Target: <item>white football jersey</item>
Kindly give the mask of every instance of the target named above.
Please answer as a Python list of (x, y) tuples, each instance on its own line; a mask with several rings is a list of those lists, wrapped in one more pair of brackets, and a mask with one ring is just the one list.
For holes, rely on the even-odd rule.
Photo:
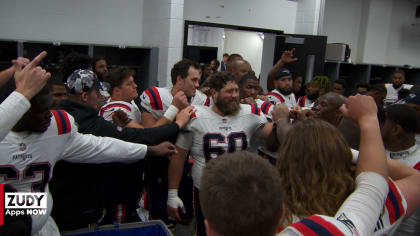
[(113, 101), (111, 102), (109, 98), (107, 102), (100, 110), (99, 115), (109, 122), (113, 122), (112, 117), (113, 113), (118, 110), (120, 110), (126, 113), (129, 119), (130, 119), (137, 123), (141, 123), (141, 113), (138, 107), (133, 100), (131, 103), (130, 103), (122, 101)]
[(260, 109), (256, 105), (240, 104), (240, 110), (237, 115), (221, 116), (213, 111), (211, 107), (201, 106), (195, 106), (196, 111), (182, 133), (178, 135), (176, 145), (183, 149), (191, 151), (191, 156), (194, 157), (194, 164), (192, 168), (192, 174), (194, 185), (200, 189), (200, 178), (206, 162), (226, 152), (233, 152), (245, 150), (250, 146), (250, 140), (267, 121), (265, 117), (261, 113)]
[(294, 93), (290, 93), (289, 95), (284, 95), (281, 93), (276, 89), (273, 90), (265, 95), (265, 96), (269, 98), (272, 103), (276, 105), (279, 104), (283, 103), (290, 108), (296, 106), (297, 106), (296, 98), (295, 97)]
[(386, 85), (385, 83), (385, 87), (387, 91), (386, 99), (385, 97), (384, 101), (386, 105), (391, 104), (397, 101), (398, 99), (398, 91), (402, 89), (406, 89), (410, 90), (413, 86), (414, 85), (407, 84), (403, 84), (400, 88), (396, 89), (394, 88), (392, 83), (387, 83)]
[(141, 144), (137, 144), (125, 142), (112, 138), (97, 137), (92, 135), (84, 135), (77, 132), (77, 126), (74, 121), (73, 117), (62, 110), (52, 110), (51, 124), (44, 133), (17, 132), (10, 132), (0, 143), (0, 183), (5, 185), (5, 187), (18, 192), (48, 192), (47, 215), (32, 215), (32, 234), (35, 234), (41, 230), (48, 220), (52, 207), (52, 199), (48, 189), (48, 183), (52, 177), (54, 165), (57, 161), (62, 160), (73, 162), (87, 163), (126, 162), (132, 162), (145, 157), (147, 150), (147, 146)]
[[(393, 152), (387, 151), (387, 156), (419, 171), (420, 171), (420, 150), (419, 145), (417, 142), (415, 145), (406, 150), (401, 151), (397, 152)], [(408, 218), (403, 221), (400, 226), (396, 231), (397, 235), (420, 235), (420, 207), (417, 207), (416, 211)]]
[(311, 108), (314, 106), (314, 101), (310, 100), (312, 99), (307, 98), (307, 96), (303, 96), (298, 99), (298, 106), (302, 107)]
[[(377, 236), (388, 235), (392, 235), (396, 230), (403, 220), (406, 213), (407, 208), (407, 204), (404, 197), (400, 191), (397, 185), (390, 179), (388, 181), (389, 191), (381, 214), (378, 219), (374, 233), (371, 235)], [(295, 215), (293, 218), (295, 222), (299, 221), (299, 217), (298, 219)]]
[(376, 231), (375, 235), (386, 235), (387, 233), (380, 233), (377, 226), (378, 216), (383, 210), (384, 200), (387, 195), (387, 181), (381, 176), (376, 173), (370, 172), (364, 172), (357, 176), (356, 181), (357, 188), (346, 200), (337, 212), (334, 217), (315, 215), (305, 218), (289, 226), (276, 235), (281, 236), (291, 235), (295, 236), (312, 235), (359, 236), (372, 235), (376, 226)]
[[(141, 107), (146, 111), (152, 114), (155, 119), (160, 119), (164, 114), (168, 108), (171, 104), (173, 97), (171, 93), (171, 87), (165, 87), (161, 88), (157, 87), (153, 87), (148, 89), (147, 89), (142, 93), (140, 97), (141, 101)], [(210, 98), (200, 91), (196, 89), (196, 95), (191, 99), (190, 104), (193, 105), (201, 105), (210, 106), (212, 102)]]

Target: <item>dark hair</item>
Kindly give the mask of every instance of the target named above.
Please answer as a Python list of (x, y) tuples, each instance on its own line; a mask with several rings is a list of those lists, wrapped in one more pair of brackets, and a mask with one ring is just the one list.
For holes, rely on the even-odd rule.
[(244, 58), (239, 54), (234, 53), (234, 54), (229, 55), (229, 56), (227, 60), (229, 62), (231, 62), (235, 60), (240, 59), (242, 60)]
[(93, 59), (87, 55), (75, 52), (72, 52), (66, 56), (60, 66), (60, 71), (63, 75), (63, 82), (66, 82), (68, 77), (76, 70), (79, 69), (90, 69), (91, 65), (91, 60)]
[(394, 75), (398, 73), (403, 75), (405, 78), (405, 72), (403, 70), (397, 69), (393, 71), (392, 75)]
[(301, 74), (298, 72), (292, 72), (292, 78), (294, 82), (297, 78), (301, 77), (299, 78), (302, 78)]
[(181, 78), (185, 79), (188, 75), (189, 68), (192, 67), (198, 70), (200, 69), (200, 65), (196, 62), (188, 59), (183, 59), (175, 64), (171, 70), (171, 80), (173, 85), (175, 85), (177, 80), (177, 76), (181, 76)]
[(131, 76), (135, 76), (135, 72), (127, 67), (119, 67), (115, 69), (105, 75), (104, 81), (109, 83), (111, 87), (110, 88), (110, 93), (112, 96), (113, 90), (115, 87), (119, 87), (123, 84), (124, 80)]
[(218, 92), (228, 83), (226, 82), (234, 82), (236, 83), (234, 78), (230, 73), (226, 72), (218, 72), (209, 76), (208, 81), (209, 79), (209, 87), (213, 89)]
[(247, 152), (236, 152), (222, 155), (217, 158), (209, 161), (203, 171), (200, 190), (200, 203), (204, 216), (212, 228), (221, 235), (237, 236), (252, 235), (270, 236), (275, 234), (282, 214), (282, 188), (278, 171), (270, 163), (253, 153)]
[(410, 133), (416, 133), (417, 128), (418, 124), (417, 114), (414, 108), (411, 107), (405, 104), (393, 104), (395, 105), (388, 106), (385, 110), (386, 118), (393, 121), (394, 122), (399, 125), (403, 128), (405, 132)]
[(104, 57), (95, 57), (92, 59), (91, 68), (92, 66), (92, 71), (96, 73), (97, 73), (95, 69), (96, 67), (97, 62), (101, 60), (107, 61), (106, 60)]
[(341, 85), (342, 85), (342, 86), (345, 90), (346, 86), (346, 81), (343, 79), (339, 79), (333, 82)]
[(250, 80), (254, 80), (258, 81), (258, 79), (254, 74), (248, 73), (250, 74), (247, 74), (240, 78), (242, 79), (239, 80), (239, 84), (237, 84), (241, 87), (246, 81)]
[(357, 85), (356, 83), (356, 88), (366, 88), (369, 92), (371, 85), (368, 83), (358, 83)]
[(217, 69), (220, 65), (220, 62), (216, 59), (212, 59), (211, 62), (213, 62), (214, 61), (216, 65)]
[(223, 56), (224, 58), (225, 56), (229, 57), (229, 54), (228, 53), (224, 53)]

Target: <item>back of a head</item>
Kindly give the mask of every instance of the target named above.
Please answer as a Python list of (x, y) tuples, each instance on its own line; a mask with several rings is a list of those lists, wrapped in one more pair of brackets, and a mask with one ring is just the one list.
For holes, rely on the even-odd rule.
[(343, 79), (339, 79), (333, 82), (339, 84), (345, 89), (346, 87), (346, 81)]
[(208, 83), (209, 87), (213, 89), (217, 92), (218, 92), (229, 82), (235, 82), (235, 80), (231, 75), (230, 73), (226, 72), (218, 72), (209, 76), (208, 81)]
[(277, 161), (277, 168), (280, 174), (284, 192), (284, 202), (286, 206), (286, 217), (287, 223), (292, 223), (292, 215), (299, 217), (305, 217), (314, 214), (320, 214), (333, 216), (343, 202), (354, 189), (354, 175), (351, 169), (352, 161), (352, 156), (350, 149), (341, 133), (332, 125), (322, 120), (316, 119), (308, 119), (299, 122), (292, 127), (289, 131), (279, 150), (279, 158)]
[(387, 91), (385, 85), (383, 84), (378, 83), (378, 84), (371, 85), (370, 90), (368, 91), (383, 93), (387, 93)]
[(330, 82), (327, 76), (323, 76), (317, 75), (311, 81), (311, 83), (316, 84), (320, 89), (321, 90), (321, 94), (320, 95), (324, 94), (330, 91)]
[(63, 75), (63, 82), (65, 82), (70, 75), (76, 70), (81, 69), (89, 69), (91, 68), (91, 64), (92, 58), (87, 55), (75, 52), (71, 52), (71, 53), (67, 55), (64, 59), (62, 64), (60, 66), (60, 70)]
[(395, 104), (390, 106), (389, 106), (385, 109), (386, 119), (388, 119), (392, 121), (401, 126), (406, 133), (412, 134), (416, 133), (418, 122), (417, 114), (414, 108), (411, 107), (405, 104)]
[(180, 78), (186, 78), (188, 75), (189, 68), (192, 67), (195, 69), (199, 70), (201, 69), (200, 64), (194, 61), (187, 59), (183, 59), (175, 64), (171, 70), (171, 80), (173, 85), (175, 85), (177, 81), (177, 77), (180, 76), (182, 77)]
[(236, 152), (229, 154), (225, 154), (207, 163), (201, 179), (200, 194), (200, 202), (203, 213), (208, 223), (212, 229), (220, 235), (240, 236), (249, 235), (274, 236), (279, 224), (282, 213), (282, 192), (278, 172), (269, 162), (265, 161), (255, 154), (247, 152)]
[(229, 56), (227, 61), (231, 63), (232, 62), (236, 60), (243, 60), (243, 58), (240, 54), (234, 53), (230, 55)]

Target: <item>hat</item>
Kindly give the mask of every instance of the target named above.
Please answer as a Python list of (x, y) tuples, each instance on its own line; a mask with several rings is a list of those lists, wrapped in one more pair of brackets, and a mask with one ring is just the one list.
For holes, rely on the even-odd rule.
[(105, 91), (102, 85), (102, 84), (96, 76), (96, 75), (93, 71), (89, 70), (78, 69), (73, 72), (67, 79), (66, 86), (71, 94), (81, 94), (81, 93), (90, 91), (93, 88), (97, 89), (101, 94)]
[(283, 68), (281, 69), (275, 73), (274, 78), (276, 80), (277, 80), (281, 78), (286, 76), (290, 76), (292, 75), (290, 71), (290, 70)]
[(418, 105), (420, 105), (420, 90), (417, 91), (413, 93), (411, 93), (404, 99), (405, 103), (410, 103)]

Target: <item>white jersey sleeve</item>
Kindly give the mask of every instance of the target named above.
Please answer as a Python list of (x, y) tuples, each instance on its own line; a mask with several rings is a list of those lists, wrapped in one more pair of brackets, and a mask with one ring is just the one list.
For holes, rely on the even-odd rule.
[[(142, 93), (140, 97), (141, 101), (141, 108), (146, 112), (147, 112), (151, 113), (156, 120), (160, 119), (163, 115), (167, 108), (164, 108), (164, 104), (163, 104), (161, 96), (160, 91), (157, 87), (153, 87), (148, 89), (147, 89)], [(173, 100), (171, 98), (171, 100), (169, 103)]]
[(147, 145), (131, 143), (116, 139), (107, 137), (98, 137), (88, 134), (81, 134), (77, 132), (77, 127), (72, 116), (68, 115), (70, 126), (69, 138), (67, 141), (65, 148), (60, 158), (70, 162), (89, 163), (97, 163), (120, 162), (133, 162), (144, 158), (147, 151)]
[(0, 105), (0, 141), (4, 139), (4, 138), (25, 113), (28, 111), (31, 105), (29, 101), (21, 94), (17, 92), (12, 92)]
[(272, 118), (272, 112), (275, 106), (270, 102), (266, 102), (260, 99), (256, 99), (256, 102), (261, 111), (265, 116), (266, 118), (271, 120)]
[(335, 235), (352, 235), (356, 236), (367, 235), (372, 235), (375, 229), (378, 218), (382, 211), (384, 202), (388, 192), (388, 183), (383, 177), (376, 173), (370, 172), (363, 172), (356, 179), (356, 190), (347, 199), (343, 204), (334, 217), (331, 217), (316, 215), (306, 218), (288, 227), (278, 235)]

